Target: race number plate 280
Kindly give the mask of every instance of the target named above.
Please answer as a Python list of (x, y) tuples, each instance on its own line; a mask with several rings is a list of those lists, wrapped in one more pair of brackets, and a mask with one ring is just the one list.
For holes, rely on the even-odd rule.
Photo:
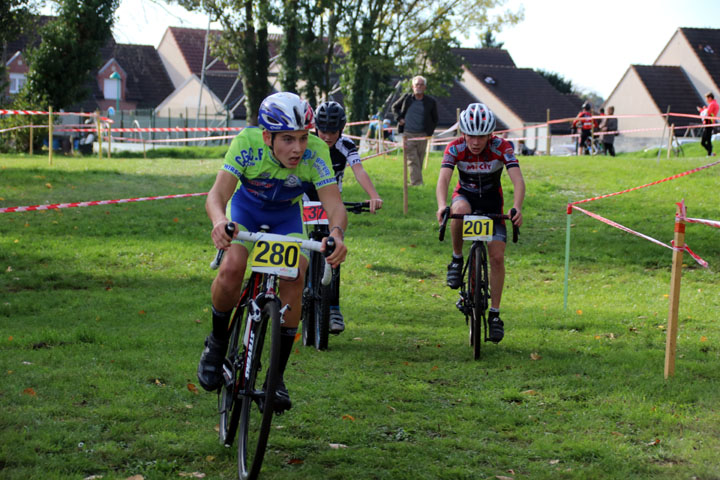
[(494, 231), (494, 221), (487, 217), (481, 216), (466, 215), (463, 219), (463, 240), (474, 241), (482, 241), (487, 242), (491, 241)]
[(300, 241), (287, 241), (287, 237), (280, 236), (269, 234), (265, 234), (256, 242), (250, 258), (251, 267), (252, 271), (262, 273), (275, 274), (280, 276), (293, 277), (297, 276), (299, 263), (301, 246)]
[(326, 213), (322, 206), (322, 202), (303, 202), (303, 221), (305, 224), (320, 225), (325, 225), (329, 224), (328, 218)]

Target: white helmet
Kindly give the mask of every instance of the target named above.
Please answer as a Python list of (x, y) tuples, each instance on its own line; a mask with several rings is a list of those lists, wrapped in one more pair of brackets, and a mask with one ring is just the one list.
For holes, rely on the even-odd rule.
[(310, 130), (314, 127), (314, 114), (313, 110), (307, 102), (303, 100), (296, 94), (288, 92), (279, 92), (266, 97), (261, 104), (258, 114), (258, 121), (260, 125), (270, 132)]
[(491, 134), (496, 129), (496, 122), (495, 117), (491, 110), (484, 104), (480, 103), (472, 103), (465, 110), (460, 113), (459, 125), (461, 132), (470, 135), (484, 135)]

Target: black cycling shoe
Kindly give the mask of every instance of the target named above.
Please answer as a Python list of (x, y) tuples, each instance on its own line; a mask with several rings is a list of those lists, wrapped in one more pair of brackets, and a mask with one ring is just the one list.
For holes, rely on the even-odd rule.
[(211, 391), (216, 390), (222, 386), (223, 382), (223, 375), (222, 368), (226, 350), (228, 344), (218, 341), (212, 333), (205, 338), (205, 348), (202, 353), (198, 367), (197, 374), (200, 385), (207, 391)]
[(495, 343), (499, 343), (504, 337), (504, 324), (498, 315), (488, 318), (489, 340)]
[[(279, 383), (275, 393), (274, 410), (275, 414), (282, 414), (283, 412), (292, 408), (292, 403), (290, 398), (289, 393), (282, 378)], [(264, 400), (261, 398), (258, 402), (258, 406), (261, 413), (263, 412), (264, 406)], [(263, 386), (263, 391), (266, 387), (266, 382)]]
[(343, 332), (345, 328), (345, 325), (343, 316), (339, 309), (334, 309), (330, 311), (329, 318), (329, 334), (337, 335)]
[(454, 258), (448, 266), (446, 281), (447, 285), (452, 289), (456, 289), (460, 287), (462, 283), (462, 273), (463, 263), (462, 259), (458, 260)]

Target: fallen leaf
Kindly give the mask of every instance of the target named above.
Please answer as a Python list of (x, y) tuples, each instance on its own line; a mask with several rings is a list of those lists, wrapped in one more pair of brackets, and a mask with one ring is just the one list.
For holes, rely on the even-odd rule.
[(550, 460), (549, 463), (551, 465), (555, 465), (559, 463), (561, 461), (558, 459), (552, 459), (554, 460)]
[(188, 390), (193, 393), (195, 394), (199, 394), (199, 391), (197, 387), (192, 383), (188, 383), (187, 386)]
[(86, 477), (82, 480), (96, 480), (104, 478), (103, 475), (92, 475), (90, 476)]
[(534, 352), (530, 354), (530, 358), (535, 361), (542, 359), (542, 356), (535, 352)]
[(213, 462), (215, 460), (215, 456), (211, 455), (207, 455), (209, 456), (206, 456), (205, 460), (209, 462)]
[(301, 332), (297, 332), (294, 338), (294, 343), (295, 343), (301, 340), (302, 336), (302, 334)]
[(611, 434), (615, 436), (622, 436), (620, 437), (625, 436), (622, 433), (614, 431), (612, 431)]
[(341, 417), (344, 421), (345, 420), (355, 421), (355, 418), (353, 416), (346, 414), (345, 414)]
[(32, 363), (27, 361), (23, 361), (22, 364), (25, 365), (32, 365)]
[(389, 405), (385, 406), (390, 410), (394, 412), (396, 412), (396, 409), (393, 407)]
[(579, 315), (583, 315), (581, 314), (583, 313), (581, 309), (579, 309), (575, 312)]
[(497, 475), (494, 477), (498, 480), (514, 480), (514, 477), (503, 476), (501, 475)]
[(419, 284), (420, 283), (424, 283), (424, 279), (418, 279)]
[(669, 294), (663, 294), (664, 299), (665, 298), (668, 298), (669, 296)]
[(46, 183), (45, 185), (48, 189), (52, 189), (53, 188), (51, 183)]
[(331, 443), (329, 444), (330, 448), (334, 449), (347, 448), (347, 445), (336, 443)]
[(360, 337), (355, 337), (351, 340), (356, 341), (362, 341), (362, 338)]
[(432, 368), (431, 366), (431, 371), (435, 371), (438, 370), (439, 367), (437, 366), (433, 366)]
[(8, 266), (6, 270), (6, 272), (12, 272), (13, 270), (11, 266)]
[(537, 393), (536, 391), (531, 389), (532, 390), (528, 390), (521, 392), (522, 394), (531, 395), (537, 395)]
[(700, 341), (701, 342), (705, 342), (707, 341), (707, 337), (705, 336), (701, 336)]
[(23, 390), (23, 394), (29, 395), (32, 396), (36, 396), (36, 393), (33, 388), (30, 387)]
[(179, 221), (179, 220), (176, 216), (174, 219), (173, 217), (173, 222), (178, 223)]
[(193, 473), (185, 472), (179, 472), (179, 476), (181, 477), (200, 478), (205, 478), (206, 474), (201, 472), (191, 472)]
[(13, 341), (13, 336), (9, 336), (8, 339), (8, 341)]
[(128, 477), (124, 480), (144, 480), (144, 477), (145, 476), (137, 474), (139, 475), (134, 475), (130, 477)]
[(430, 295), (434, 298), (440, 298), (442, 297), (438, 294), (433, 293), (433, 294)]
[(137, 313), (139, 313), (139, 315), (144, 315), (147, 313), (143, 310), (141, 310)]
[(365, 268), (367, 269), (371, 269), (373, 268), (372, 265), (373, 264), (366, 264)]
[(650, 446), (654, 446), (660, 444), (661, 442), (662, 441), (658, 438), (656, 438), (652, 441), (647, 443), (646, 445)]
[(293, 465), (302, 464), (305, 462), (301, 459), (295, 458), (293, 458), (288, 461), (288, 464)]

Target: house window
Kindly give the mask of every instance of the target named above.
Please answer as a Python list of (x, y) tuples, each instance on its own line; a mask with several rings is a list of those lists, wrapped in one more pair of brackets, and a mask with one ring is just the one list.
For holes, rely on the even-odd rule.
[(24, 74), (10, 73), (10, 88), (9, 93), (13, 94), (17, 94), (22, 88), (26, 82), (26, 77)]
[(103, 91), (105, 99), (111, 99), (115, 100), (117, 99), (121, 99), (120, 85), (121, 81), (120, 79), (114, 79), (108, 78), (104, 80), (104, 86)]

